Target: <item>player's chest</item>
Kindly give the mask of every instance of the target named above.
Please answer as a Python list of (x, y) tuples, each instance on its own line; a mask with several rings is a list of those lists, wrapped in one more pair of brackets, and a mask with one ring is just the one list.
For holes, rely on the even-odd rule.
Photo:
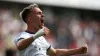
[(33, 48), (39, 50), (46, 50), (47, 49), (46, 46), (47, 46), (45, 40), (43, 39), (39, 39), (35, 40), (32, 44)]

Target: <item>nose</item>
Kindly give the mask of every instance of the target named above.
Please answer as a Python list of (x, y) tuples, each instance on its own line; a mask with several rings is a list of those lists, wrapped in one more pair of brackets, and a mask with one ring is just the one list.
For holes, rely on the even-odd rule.
[(44, 15), (43, 13), (41, 17), (44, 17)]

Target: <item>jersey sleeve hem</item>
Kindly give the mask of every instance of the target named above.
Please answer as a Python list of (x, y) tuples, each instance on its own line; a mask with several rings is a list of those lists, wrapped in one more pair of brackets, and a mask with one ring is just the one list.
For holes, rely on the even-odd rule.
[(51, 44), (47, 50), (48, 52), (51, 47)]

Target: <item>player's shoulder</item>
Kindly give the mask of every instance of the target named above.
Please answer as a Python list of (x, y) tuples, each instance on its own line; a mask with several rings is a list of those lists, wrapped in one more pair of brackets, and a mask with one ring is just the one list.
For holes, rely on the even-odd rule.
[(26, 38), (30, 36), (32, 34), (30, 34), (26, 32), (22, 32), (18, 34), (15, 38), (15, 39), (22, 38)]
[(26, 32), (20, 32), (22, 33), (19, 33), (15, 36), (14, 41), (15, 42), (16, 42), (20, 39), (25, 39), (30, 37), (32, 35)]
[(28, 33), (24, 32), (20, 32), (22, 33), (17, 33), (19, 34), (15, 37), (20, 37), (26, 35), (28, 35)]

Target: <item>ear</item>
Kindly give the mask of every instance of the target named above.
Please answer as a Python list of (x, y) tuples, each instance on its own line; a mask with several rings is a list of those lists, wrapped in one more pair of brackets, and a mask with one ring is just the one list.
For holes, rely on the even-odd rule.
[(31, 21), (32, 19), (29, 15), (28, 17), (28, 21)]

